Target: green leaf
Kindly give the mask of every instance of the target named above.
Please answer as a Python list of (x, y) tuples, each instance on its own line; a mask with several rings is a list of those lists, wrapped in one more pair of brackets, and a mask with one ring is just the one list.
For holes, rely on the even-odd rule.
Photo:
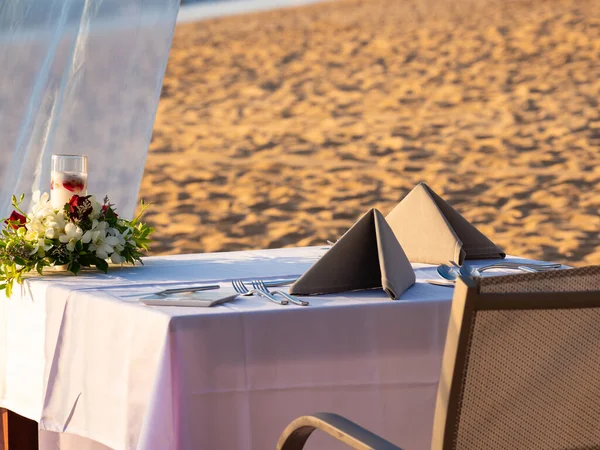
[(78, 260), (83, 267), (90, 267), (95, 265), (96, 261), (96, 255), (87, 253), (89, 254), (81, 255), (80, 256)]
[(98, 257), (96, 257), (95, 263), (95, 267), (99, 270), (105, 273), (109, 272), (108, 271), (108, 263), (104, 260)]
[(113, 211), (112, 207), (109, 207), (106, 211), (105, 216), (106, 214), (106, 218), (110, 220), (111, 219), (115, 219), (117, 218), (114, 211)]
[(149, 208), (150, 204), (146, 204), (143, 200), (141, 200), (140, 205), (141, 205), (140, 212), (130, 223), (130, 224), (135, 226), (139, 221), (147, 209)]
[(15, 263), (19, 264), (19, 265), (23, 266), (27, 265), (27, 261), (26, 261), (20, 257), (16, 256), (14, 258)]
[(67, 269), (76, 275), (77, 275), (81, 268), (81, 266), (79, 262), (77, 261), (72, 261), (69, 265)]

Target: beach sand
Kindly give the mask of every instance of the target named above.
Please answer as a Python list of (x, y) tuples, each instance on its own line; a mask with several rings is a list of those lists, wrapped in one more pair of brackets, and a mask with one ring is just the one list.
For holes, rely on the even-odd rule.
[(600, 263), (600, 109), (600, 4), (597, 0), (475, 1), (444, 2), (440, 0), (343, 0), (309, 6), (177, 25), (140, 196), (154, 204), (145, 219), (157, 228), (152, 254), (206, 252), (320, 244), (336, 239), (372, 206), (387, 214), (417, 182), (425, 181), (507, 253), (579, 265)]

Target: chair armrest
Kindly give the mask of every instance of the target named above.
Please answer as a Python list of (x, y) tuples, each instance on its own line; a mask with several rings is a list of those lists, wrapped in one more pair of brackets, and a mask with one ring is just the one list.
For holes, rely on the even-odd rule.
[(401, 449), (375, 434), (363, 428), (351, 421), (339, 415), (330, 413), (316, 413), (316, 414), (300, 417), (291, 422), (286, 428), (282, 434), (277, 444), (277, 450), (301, 450), (314, 430), (318, 429), (328, 434), (352, 448), (358, 450), (401, 450)]

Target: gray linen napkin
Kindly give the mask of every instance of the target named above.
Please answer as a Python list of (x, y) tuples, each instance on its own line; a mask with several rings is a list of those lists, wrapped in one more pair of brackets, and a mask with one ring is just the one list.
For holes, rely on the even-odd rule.
[(398, 299), (403, 292), (415, 283), (415, 273), (403, 250), (382, 214), (377, 209), (371, 209), (346, 232), (331, 249), (290, 287), (290, 294), (301, 295), (312, 295), (343, 292), (362, 289), (383, 288), (391, 299)]
[(481, 259), (504, 258), (505, 254), (502, 250), (472, 225), (429, 187), (424, 183), (420, 183), (392, 210), (386, 218), (408, 258), (412, 262), (438, 264), (455, 261), (461, 264), (467, 259)]

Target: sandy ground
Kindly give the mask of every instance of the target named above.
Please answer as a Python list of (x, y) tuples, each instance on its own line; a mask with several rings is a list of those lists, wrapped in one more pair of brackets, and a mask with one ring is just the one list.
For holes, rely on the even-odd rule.
[(376, 207), (386, 214), (419, 180), (427, 183), (509, 253), (577, 264), (600, 263), (600, 108), (600, 3), (596, 0), (477, 1), (407, 0), (343, 0), (306, 7), (211, 20), (177, 27), (140, 196), (156, 204), (145, 218), (158, 228), (153, 253), (185, 253), (318, 244), (339, 237), (367, 208)]

